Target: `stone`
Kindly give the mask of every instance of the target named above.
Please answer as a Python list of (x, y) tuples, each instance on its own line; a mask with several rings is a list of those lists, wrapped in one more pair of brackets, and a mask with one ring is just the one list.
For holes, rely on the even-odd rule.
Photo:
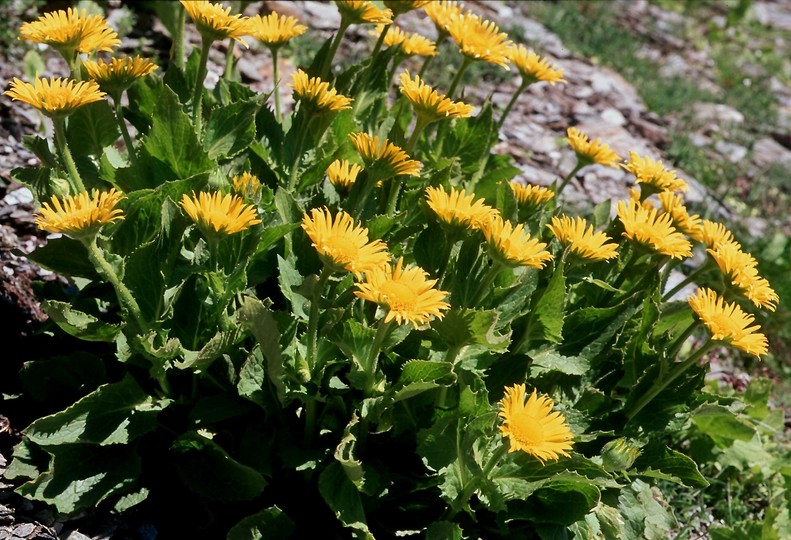
[(626, 119), (620, 111), (612, 107), (608, 107), (601, 112), (601, 118), (606, 122), (613, 125), (621, 126), (626, 124)]
[(782, 165), (791, 167), (791, 151), (778, 143), (773, 138), (762, 138), (755, 142), (752, 149), (753, 153), (752, 160), (759, 168), (766, 169), (773, 165)]
[(743, 146), (737, 144), (724, 141), (717, 141), (714, 146), (715, 150), (729, 161), (733, 163), (737, 163), (743, 160), (748, 153), (748, 149)]
[(91, 540), (91, 538), (75, 530), (76, 531), (71, 531), (65, 538), (64, 540)]
[(36, 527), (34, 524), (28, 523), (24, 523), (14, 527), (13, 532), (13, 536), (20, 538), (28, 538), (32, 534)]
[(745, 121), (742, 113), (730, 106), (718, 103), (697, 102), (692, 105), (694, 115), (697, 120), (702, 123), (712, 122), (718, 124), (741, 124)]

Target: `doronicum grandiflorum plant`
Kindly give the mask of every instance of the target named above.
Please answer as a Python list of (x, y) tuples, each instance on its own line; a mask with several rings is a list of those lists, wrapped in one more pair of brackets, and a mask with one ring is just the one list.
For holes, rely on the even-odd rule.
[[(163, 512), (162, 530), (204, 538), (303, 537), (320, 528), (327, 537), (383, 538), (414, 533), (427, 538), (623, 538), (667, 535), (676, 526), (672, 510), (657, 503), (669, 481), (690, 490), (706, 488), (708, 481), (672, 437), (679, 425), (704, 413), (710, 421), (736, 422), (737, 408), (702, 390), (708, 359), (725, 351), (760, 358), (770, 352), (766, 337), (754, 322), (755, 309), (773, 310), (780, 299), (726, 226), (689, 213), (682, 198), (687, 184), (660, 161), (631, 152), (627, 162), (605, 143), (569, 126), (565, 140), (578, 160), (571, 172), (548, 187), (528, 184), (511, 157), (492, 152), (499, 128), (528, 84), (563, 85), (563, 71), (458, 3), (337, 1), (341, 24), (312, 61), (275, 85), (292, 89), (293, 107), (283, 108), (236, 79), (231, 65), (212, 89), (205, 86), (208, 52), (219, 42), (261, 41), (273, 62), (311, 30), (296, 18), (275, 13), (247, 16), (223, 4), (195, 1), (174, 4), (173, 56), (157, 65), (141, 56), (117, 56), (118, 41), (103, 18), (71, 10), (51, 12), (21, 27), (20, 38), (47, 44), (63, 54), (71, 70), (69, 78), (14, 79), (5, 95), (39, 109), (54, 122), (54, 141), (26, 138), (41, 165), (12, 172), (40, 201), (36, 225), (52, 235), (30, 259), (72, 280), (72, 289), (41, 300), (56, 332), (92, 345), (27, 365), (31, 393), (57, 380), (71, 402), (30, 423), (6, 473), (24, 497), (48, 503), (66, 517), (94, 508), (114, 512)], [(400, 14), (425, 10), (437, 26), (439, 41), (449, 36), (457, 47), (457, 75), (449, 88), (437, 88), (426, 59), (415, 77), (402, 65), (410, 54), (402, 30), (390, 26)], [(607, 201), (583, 217), (565, 212), (563, 190), (580, 170), (594, 164), (626, 168), (636, 186), (623, 201)], [(476, 60), (514, 69), (517, 90), (506, 108), (462, 98), (462, 72)], [(372, 55), (349, 66), (338, 52), (349, 25), (378, 25)], [(194, 24), (202, 41), (187, 58), (181, 57), (185, 24)], [(672, 269), (688, 270), (679, 286), (667, 286)], [(678, 293), (692, 283), (704, 286), (686, 299)]]

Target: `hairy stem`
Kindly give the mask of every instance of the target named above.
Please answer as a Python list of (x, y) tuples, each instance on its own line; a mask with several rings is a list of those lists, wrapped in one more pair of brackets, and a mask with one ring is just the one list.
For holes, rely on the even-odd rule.
[(136, 151), (128, 130), (126, 124), (123, 114), (120, 97), (118, 99), (114, 98), (115, 114), (127, 151), (129, 158), (131, 164), (136, 165), (137, 161)]
[(202, 121), (202, 94), (204, 87), (204, 83), (207, 72), (207, 64), (209, 51), (212, 43), (212, 41), (202, 37), (202, 44), (200, 60), (194, 88), (192, 103), (193, 103), (193, 124), (199, 141), (201, 137)]
[(70, 177), (70, 185), (73, 191), (72, 195), (86, 191), (85, 187), (67, 144), (65, 133), (65, 120), (62, 118), (53, 118), (54, 128), (55, 140)]

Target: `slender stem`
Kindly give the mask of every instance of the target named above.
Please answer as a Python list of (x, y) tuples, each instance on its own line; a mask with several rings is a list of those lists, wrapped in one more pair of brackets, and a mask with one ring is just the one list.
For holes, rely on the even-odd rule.
[(171, 60), (175, 61), (176, 66), (183, 70), (185, 65), (184, 60), (184, 48), (183, 39), (187, 13), (183, 6), (178, 4), (179, 13), (174, 35), (172, 37), (173, 42), (171, 49)]
[(344, 34), (350, 23), (342, 16), (339, 28), (331, 44), (330, 49), (320, 72), (319, 79), (326, 80), (329, 73), (329, 70), (333, 60)]
[(367, 397), (373, 396), (375, 376), (378, 365), (378, 359), (381, 348), (384, 341), (389, 334), (394, 322), (385, 322), (383, 318), (379, 323), (378, 329), (373, 341), (364, 369), (366, 369), (366, 380), (364, 392)]
[(120, 304), (125, 309), (130, 313), (137, 326), (140, 331), (145, 333), (148, 329), (148, 325), (142, 315), (141, 309), (129, 290), (122, 282), (112, 267), (104, 257), (96, 243), (96, 236), (83, 240), (83, 244), (87, 247), (89, 259), (97, 269), (113, 286)]
[(418, 115), (415, 126), (411, 135), (404, 148), (405, 152), (410, 155), (416, 144), (420, 136), (424, 129), (430, 122), (426, 119)]
[(126, 125), (122, 110), (120, 96), (116, 99), (114, 96), (115, 114), (127, 151), (131, 164), (136, 165), (137, 163), (137, 158), (135, 148)]
[(462, 76), (469, 66), (471, 65), (472, 61), (469, 57), (464, 56), (463, 62), (456, 74), (455, 78), (453, 80), (446, 96), (448, 99), (452, 99), (457, 87), (461, 80)]
[(55, 139), (60, 152), (69, 174), (73, 191), (72, 195), (87, 191), (80, 176), (67, 144), (65, 134), (65, 120), (62, 118), (53, 118)]
[(557, 188), (556, 192), (556, 196), (559, 196), (572, 179), (586, 164), (578, 162), (575, 166), (563, 180), (559, 187)]
[(418, 74), (418, 77), (422, 80), (423, 80), (425, 73), (427, 69), (434, 57), (435, 56), (427, 56)]
[(393, 177), (390, 181), (390, 189), (389, 189), (386, 207), (386, 213), (389, 217), (396, 213), (398, 197), (400, 191), (401, 183), (398, 177)]
[(229, 38), (229, 42), (227, 47), (226, 56), (226, 60), (223, 77), (226, 81), (232, 81), (234, 62), (234, 57), (235, 41), (233, 38)]
[(700, 348), (694, 352), (685, 360), (674, 365), (673, 369), (665, 379), (655, 382), (649, 391), (645, 394), (639, 400), (626, 415), (629, 421), (633, 418), (659, 394), (687, 370), (694, 365), (717, 343), (710, 339)]
[(371, 54), (372, 60), (379, 53), (383, 45), (386, 36), (389, 30), (392, 25), (392, 23), (385, 25), (379, 37), (378, 38), (374, 48)]
[(303, 119), (303, 124), (300, 128), (300, 132), (297, 139), (297, 143), (295, 149), (295, 156), (289, 175), (289, 190), (294, 191), (297, 186), (297, 174), (302, 156), (302, 149), (307, 134), (309, 130), (309, 127), (315, 117), (316, 116), (311, 116), (305, 115)]
[(503, 264), (497, 261), (493, 261), (489, 270), (473, 298), (471, 305), (474, 306), (480, 301), (484, 293), (488, 290), (503, 267)]
[(326, 265), (322, 271), (314, 289), (311, 304), (308, 323), (307, 363), (312, 377), (314, 375), (314, 371), (317, 361), (316, 348), (318, 327), (319, 309), (319, 302), (327, 282), (332, 272)]
[(503, 111), (497, 125), (496, 133), (499, 133), (508, 115), (512, 109), (520, 95), (526, 90), (530, 83), (523, 78), (521, 83), (519, 87), (515, 92), (506, 107)]
[(674, 357), (680, 350), (684, 343), (694, 332), (701, 324), (699, 320), (695, 319), (679, 336), (673, 343), (673, 344), (668, 347), (667, 352), (668, 356)]
[(273, 87), (275, 111), (276, 118), (278, 122), (282, 122), (281, 107), (279, 85), (278, 55), (277, 48), (270, 48), (273, 68)]
[(711, 268), (710, 267), (708, 261), (697, 268), (680, 282), (666, 293), (662, 296), (662, 301), (665, 302), (669, 301), (672, 297), (686, 286), (691, 283), (700, 275)]
[(208, 56), (212, 41), (202, 37), (202, 45), (199, 66), (195, 83), (192, 102), (193, 104), (193, 124), (199, 141), (201, 136), (202, 110), (202, 94), (204, 87), (204, 83), (207, 72), (207, 66)]

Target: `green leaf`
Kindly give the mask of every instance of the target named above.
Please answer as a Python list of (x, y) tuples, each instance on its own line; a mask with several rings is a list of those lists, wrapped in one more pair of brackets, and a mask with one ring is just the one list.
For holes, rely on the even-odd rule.
[(558, 264), (544, 292), (535, 304), (531, 314), (530, 324), (531, 336), (555, 343), (561, 343), (563, 326), (565, 314), (565, 284), (564, 265), (562, 259)]
[(195, 432), (188, 432), (181, 436), (173, 443), (171, 450), (178, 455), (176, 467), (183, 482), (197, 494), (210, 500), (223, 501), (243, 501), (252, 499), (260, 494), (266, 486), (266, 481), (258, 471), (236, 461), (221, 447), (213, 441)]
[(375, 329), (368, 327), (353, 319), (349, 319), (344, 321), (341, 332), (335, 332), (330, 338), (340, 349), (347, 357), (353, 361), (358, 369), (364, 370), (376, 332)]
[(256, 133), (255, 120), (255, 115), (261, 104), (259, 100), (252, 101), (242, 101), (212, 110), (203, 138), (203, 147), (207, 152), (209, 159), (226, 158), (232, 157), (244, 149), (255, 140)]
[(439, 362), (420, 360), (410, 360), (404, 364), (402, 371), (397, 383), (394, 387), (394, 403), (406, 399), (423, 392), (452, 382), (455, 378), (451, 364), (446, 362)]
[(182, 362), (175, 362), (175, 367), (184, 370), (188, 369), (196, 373), (206, 372), (211, 366), (213, 362), (221, 356), (240, 340), (241, 332), (235, 328), (230, 330), (217, 332), (202, 348), (200, 351), (186, 351)]
[(510, 346), (510, 333), (502, 334), (497, 331), (500, 316), (496, 310), (480, 310), (460, 308), (448, 311), (443, 319), (437, 319), (432, 322), (432, 327), (439, 335), (443, 341), (449, 347), (460, 348), (469, 345), (479, 345), (496, 352), (504, 352)]
[(298, 291), (299, 287), (303, 284), (303, 278), (299, 272), (292, 263), (278, 255), (277, 259), (278, 263), (280, 289), (286, 299), (290, 301), (294, 316), (307, 321), (308, 317), (306, 311), (309, 306), (309, 300)]
[(73, 309), (69, 303), (50, 300), (45, 300), (42, 304), (43, 308), (54, 322), (62, 329), (69, 334), (85, 341), (92, 341), (113, 342), (116, 336), (120, 330), (118, 326), (108, 324), (101, 321), (89, 314)]
[(463, 536), (463, 532), (458, 524), (447, 521), (438, 521), (430, 524), (426, 531), (425, 540), (462, 540)]
[(700, 473), (696, 464), (690, 457), (656, 442), (643, 448), (641, 455), (635, 462), (634, 467), (641, 475), (666, 480), (692, 488), (703, 488), (708, 487), (709, 483)]
[(528, 353), (532, 361), (529, 368), (531, 377), (539, 376), (551, 371), (562, 373), (568, 375), (583, 375), (589, 371), (590, 367), (590, 363), (586, 358), (578, 356), (565, 356), (558, 353), (555, 349), (550, 348), (537, 351), (532, 351)]
[(295, 523), (281, 510), (277, 506), (273, 506), (244, 518), (231, 528), (226, 537), (226, 540), (286, 540), (290, 538), (295, 529)]
[(18, 493), (28, 498), (41, 501), (55, 506), (58, 512), (68, 516), (82, 509), (94, 508), (102, 501), (113, 495), (134, 488), (141, 472), (140, 459), (132, 446), (124, 445), (98, 446), (82, 444), (69, 444), (52, 449), (53, 459), (50, 471), (43, 473), (34, 480), (17, 488)]
[(58, 167), (58, 162), (57, 158), (50, 149), (48, 139), (31, 135), (25, 135), (23, 138), (23, 144), (25, 148), (33, 152), (41, 161), (41, 166), (49, 168), (54, 168)]
[[(280, 343), (281, 333), (271, 310), (259, 300), (251, 297), (245, 296), (238, 314), (238, 319), (240, 323), (248, 328), (258, 342), (260, 348), (266, 361), (266, 372), (269, 379), (274, 386), (281, 402), (285, 400), (285, 387), (283, 379), (284, 371), (284, 360)], [(255, 385), (259, 379), (255, 365), (249, 365), (244, 373)], [(239, 380), (240, 395), (247, 397), (254, 394), (254, 388), (250, 387), (248, 382), (244, 383), (245, 393), (241, 394), (243, 381)], [(253, 360), (248, 359), (245, 365)]]
[(122, 513), (139, 504), (140, 504), (146, 500), (150, 492), (148, 488), (142, 487), (135, 491), (124, 495), (113, 505), (112, 511), (115, 513)]
[(662, 492), (639, 480), (635, 480), (628, 488), (622, 489), (619, 495), (619, 510), (624, 519), (624, 538), (639, 538), (647, 540), (664, 540), (670, 537), (670, 532), (676, 530), (678, 525), (667, 502), (663, 500)]
[(38, 248), (26, 257), (44, 268), (59, 274), (95, 280), (100, 278), (88, 258), (87, 250), (81, 242), (64, 236), (59, 238), (49, 239), (45, 245)]
[(445, 416), (434, 423), (430, 428), (419, 431), (417, 437), (418, 442), (417, 451), (426, 466), (434, 471), (438, 471), (451, 464), (457, 457), (456, 445), (457, 433), (457, 419), (452, 416)]
[(320, 493), (335, 515), (343, 525), (357, 531), (359, 538), (373, 539), (366, 522), (365, 514), (359, 492), (355, 485), (348, 477), (343, 466), (337, 462), (332, 462), (321, 473), (318, 484)]
[(773, 386), (772, 380), (764, 377), (757, 377), (751, 379), (744, 394), (744, 402), (748, 405), (746, 412), (753, 418), (760, 420), (764, 420), (769, 413), (768, 404), (768, 400), (771, 394)]
[(98, 156), (102, 155), (104, 147), (112, 145), (120, 136), (117, 120), (107, 101), (103, 100), (80, 107), (70, 116), (66, 131), (66, 135), (70, 149), (74, 155), (87, 155)]
[(183, 112), (182, 107), (175, 93), (166, 86), (162, 91), (153, 117), (150, 131), (144, 140), (143, 148), (149, 156), (163, 165), (172, 173), (171, 179), (184, 179), (215, 168), (216, 164), (203, 149), (198, 141), (191, 123), (187, 115)]
[(34, 399), (42, 401), (52, 401), (56, 396), (58, 400), (71, 398), (70, 403), (82, 396), (87, 392), (95, 390), (98, 386), (106, 382), (106, 375), (103, 361), (99, 356), (83, 351), (76, 351), (66, 356), (51, 356), (33, 361), (25, 362), (20, 372), (20, 377), (26, 390)]
[(509, 515), (524, 519), (528, 519), (536, 523), (547, 523), (563, 525), (567, 526), (581, 519), (600, 502), (601, 493), (598, 488), (582, 477), (562, 476), (549, 479), (531, 493), (527, 502), (516, 501), (508, 505)]
[[(239, 372), (239, 379), (237, 383), (237, 391), (239, 395), (262, 406), (265, 404), (264, 395), (265, 374), (264, 361), (260, 348), (254, 350), (246, 359)], [(282, 381), (279, 381), (281, 388), (283, 385)], [(281, 364), (280, 371), (283, 369)]]
[(693, 413), (692, 420), (699, 429), (713, 439), (717, 446), (725, 448), (731, 445), (735, 440), (748, 441), (754, 437), (756, 433), (753, 427), (739, 418), (732, 412), (723, 406), (707, 404), (700, 407)]
[(36, 49), (30, 49), (24, 54), (23, 61), (22, 70), (25, 76), (28, 81), (33, 81), (47, 70), (43, 60)]
[(131, 375), (127, 375), (122, 381), (101, 386), (95, 391), (81, 399), (65, 410), (36, 420), (25, 431), (26, 436), (33, 442), (42, 446), (62, 445), (72, 443), (85, 443), (101, 445), (126, 444), (157, 427), (156, 417), (158, 412), (169, 405), (169, 400), (157, 400), (144, 392)]

